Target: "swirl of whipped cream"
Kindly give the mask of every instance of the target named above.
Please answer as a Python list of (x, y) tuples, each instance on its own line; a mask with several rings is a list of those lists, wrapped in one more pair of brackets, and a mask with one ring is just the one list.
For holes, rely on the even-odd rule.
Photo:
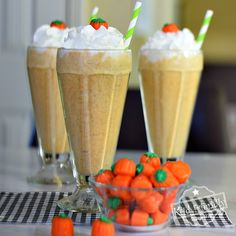
[(44, 47), (62, 47), (65, 41), (68, 36), (69, 29), (68, 28), (64, 29), (59, 29), (55, 27), (50, 27), (50, 25), (43, 25), (37, 29), (33, 37), (33, 46)]
[[(141, 53), (142, 55), (146, 55), (149, 59), (151, 61), (155, 61), (160, 60), (164, 58), (169, 58), (177, 56), (181, 54), (182, 56), (189, 57), (196, 55), (200, 52), (198, 48), (193, 34), (189, 29), (185, 28), (181, 31), (179, 31), (175, 33), (166, 33), (162, 31), (158, 31), (151, 37), (148, 40), (142, 47), (141, 49)], [(156, 53), (154, 53), (149, 49), (156, 50), (160, 50), (160, 52)]]
[(83, 26), (76, 28), (71, 29), (71, 30), (68, 35), (68, 37), (63, 46), (64, 48), (71, 49), (124, 49), (125, 45), (124, 44), (124, 40), (123, 36), (116, 28), (110, 27), (109, 26), (107, 30), (104, 26), (101, 26), (98, 30), (94, 29), (91, 25), (86, 25), (88, 26)]

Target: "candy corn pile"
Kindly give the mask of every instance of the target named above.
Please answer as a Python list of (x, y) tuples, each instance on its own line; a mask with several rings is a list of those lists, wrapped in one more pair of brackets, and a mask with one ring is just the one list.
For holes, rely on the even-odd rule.
[(191, 170), (188, 164), (180, 160), (172, 162), (169, 161), (162, 165), (161, 166), (160, 158), (154, 153), (147, 152), (142, 155), (138, 164), (128, 158), (122, 158), (112, 165), (111, 170), (100, 170), (98, 174), (95, 177), (96, 183), (102, 183), (102, 186), (97, 185), (96, 190), (102, 199), (105, 207), (108, 211), (108, 217), (118, 224), (137, 226), (157, 225), (165, 223), (169, 218), (171, 211), (171, 204), (175, 202), (176, 196), (180, 189), (180, 185), (186, 182), (189, 178), (191, 174)]

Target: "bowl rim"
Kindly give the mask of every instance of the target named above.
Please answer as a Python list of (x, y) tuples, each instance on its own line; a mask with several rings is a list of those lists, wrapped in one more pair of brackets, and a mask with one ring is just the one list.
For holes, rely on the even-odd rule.
[(172, 218), (173, 217), (169, 216), (166, 222), (165, 222), (161, 224), (152, 225), (142, 226), (133, 226), (129, 225), (119, 224), (115, 222), (114, 223), (117, 229), (118, 229), (125, 232), (134, 233), (134, 232), (139, 233), (145, 233), (158, 232), (168, 227), (170, 224), (172, 220)]
[(180, 184), (176, 186), (166, 187), (156, 187), (146, 188), (130, 187), (118, 186), (114, 186), (111, 184), (107, 184), (96, 182), (94, 176), (89, 176), (88, 181), (97, 188), (106, 188), (112, 190), (118, 190), (135, 191), (151, 191), (158, 192), (169, 191), (167, 192), (174, 190), (180, 190), (185, 189), (188, 185), (188, 181), (187, 181), (184, 183)]

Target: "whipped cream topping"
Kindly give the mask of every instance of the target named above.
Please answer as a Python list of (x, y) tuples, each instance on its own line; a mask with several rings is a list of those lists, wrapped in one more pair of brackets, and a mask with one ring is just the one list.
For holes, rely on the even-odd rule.
[(64, 48), (71, 49), (123, 49), (125, 48), (123, 35), (115, 28), (109, 26), (107, 30), (104, 26), (101, 26), (98, 30), (94, 29), (91, 25), (86, 25), (88, 26), (83, 26), (76, 28), (71, 29), (68, 35), (68, 37), (63, 46)]
[(67, 29), (59, 29), (55, 27), (50, 27), (50, 25), (43, 25), (37, 29), (33, 37), (33, 46), (44, 47), (62, 47), (65, 41), (68, 36), (70, 29), (66, 28)]
[[(179, 31), (175, 33), (166, 33), (162, 31), (158, 31), (151, 37), (148, 40), (142, 47), (141, 50), (141, 54), (146, 56), (150, 59), (149, 60), (154, 62), (155, 61), (160, 60), (164, 58), (169, 58), (174, 57), (179, 55), (187, 57), (190, 57), (198, 54), (199, 53), (199, 49), (196, 42), (193, 34), (189, 29), (185, 28), (181, 31)], [(156, 53), (155, 54), (152, 50), (151, 52), (150, 49), (157, 50), (161, 50), (160, 52)]]

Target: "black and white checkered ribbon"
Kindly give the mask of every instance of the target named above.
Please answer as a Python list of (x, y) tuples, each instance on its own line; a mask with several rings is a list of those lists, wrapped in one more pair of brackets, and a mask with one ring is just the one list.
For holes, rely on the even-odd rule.
[[(53, 216), (60, 214), (61, 210), (57, 205), (57, 201), (71, 193), (53, 192), (28, 192), (22, 193), (4, 192), (0, 192), (0, 223), (16, 223), (20, 224), (24, 223), (33, 224), (44, 224), (51, 223)], [(232, 227), (233, 225), (225, 212), (219, 209), (220, 210), (212, 213), (214, 214), (205, 214), (198, 217), (198, 215), (192, 215), (188, 217), (175, 216), (171, 225), (172, 227), (179, 226), (186, 227), (191, 226), (214, 227)], [(99, 217), (99, 214), (94, 214), (78, 213), (66, 211), (65, 213), (72, 218), (75, 224), (89, 224), (95, 219)], [(181, 206), (186, 208), (188, 207), (192, 208), (193, 201), (195, 201), (195, 204), (201, 204), (201, 201), (205, 201), (207, 204), (208, 198), (200, 200), (196, 199), (184, 199), (187, 201), (182, 201)], [(189, 206), (185, 205), (188, 204)]]
[[(182, 209), (195, 211), (194, 212), (194, 214), (190, 214), (182, 215), (176, 213), (173, 218), (172, 226), (189, 227), (204, 227), (217, 228), (221, 227), (223, 228), (234, 227), (233, 223), (230, 220), (226, 212), (220, 208), (220, 206), (215, 201), (214, 197), (209, 196), (204, 198), (199, 199), (197, 198), (193, 198), (191, 199), (187, 197), (181, 200), (180, 205)], [(210, 207), (211, 206), (210, 201), (212, 201), (216, 204), (214, 210), (211, 210)], [(206, 209), (203, 211), (199, 210), (195, 210), (197, 209), (199, 208), (196, 208), (204, 205)]]
[[(18, 223), (20, 224), (25, 223), (42, 224), (51, 223), (53, 216), (58, 215), (62, 212), (57, 205), (57, 201), (63, 197), (68, 195), (68, 193), (56, 192), (30, 192), (20, 193), (4, 192), (0, 192), (0, 223)], [(79, 213), (64, 211), (69, 217), (71, 217), (76, 224), (90, 224), (94, 219), (99, 217), (99, 214), (91, 214)]]

